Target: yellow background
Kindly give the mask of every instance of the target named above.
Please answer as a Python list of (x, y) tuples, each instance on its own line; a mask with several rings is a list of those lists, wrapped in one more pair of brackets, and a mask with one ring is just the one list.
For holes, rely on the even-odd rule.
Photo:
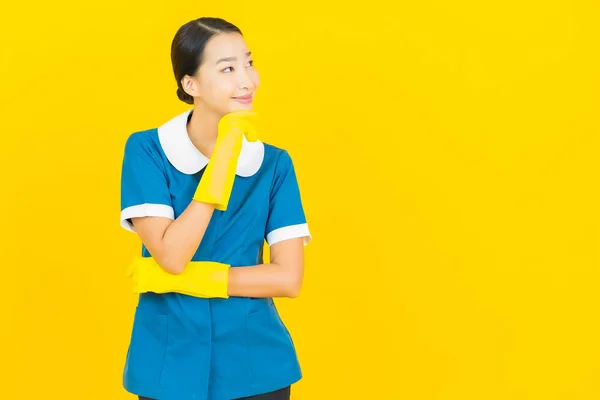
[(303, 1), (285, 6), (283, 2), (116, 1), (97, 2), (9, 2), (0, 6), (0, 49), (2, 212), (0, 366), (1, 399), (134, 399), (121, 388), (121, 376), (135, 302), (123, 269), (140, 247), (136, 236), (119, 228), (120, 166), (125, 139), (131, 132), (157, 126), (188, 107), (176, 99), (169, 54), (171, 38), (180, 25), (202, 15), (221, 16), (241, 26), (250, 44), (263, 82), (256, 102), (265, 124), (263, 140), (288, 149), (295, 163), (314, 240), (307, 250), (307, 268), (304, 290), (298, 299), (277, 301), (296, 342), (305, 376), (293, 389), (293, 400), (332, 399), (490, 400), (495, 399), (587, 400), (600, 398), (599, 257), (599, 56), (598, 3), (594, 1), (406, 1), (392, 9), (383, 1), (369, 1), (351, 9), (346, 2)]

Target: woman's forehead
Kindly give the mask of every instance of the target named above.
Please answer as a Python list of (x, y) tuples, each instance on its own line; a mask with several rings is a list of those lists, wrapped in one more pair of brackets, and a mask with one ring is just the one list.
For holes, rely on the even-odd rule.
[(205, 60), (216, 63), (220, 60), (233, 57), (240, 58), (240, 57), (244, 58), (249, 51), (246, 43), (243, 37), (239, 34), (227, 33), (221, 33), (210, 39), (205, 48)]

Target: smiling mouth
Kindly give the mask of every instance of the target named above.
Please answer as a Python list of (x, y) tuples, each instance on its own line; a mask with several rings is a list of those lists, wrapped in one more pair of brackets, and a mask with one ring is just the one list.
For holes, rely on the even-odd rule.
[(236, 97), (232, 97), (233, 100), (239, 103), (246, 104), (251, 104), (253, 101), (253, 94), (248, 94), (248, 95)]

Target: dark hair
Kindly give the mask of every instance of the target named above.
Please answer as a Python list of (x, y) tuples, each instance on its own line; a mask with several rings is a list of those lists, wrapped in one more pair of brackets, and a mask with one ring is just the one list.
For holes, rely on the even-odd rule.
[(203, 61), (203, 53), (207, 43), (212, 37), (220, 33), (227, 32), (233, 32), (242, 34), (241, 30), (231, 23), (220, 18), (210, 17), (204, 17), (190, 21), (179, 28), (172, 42), (171, 49), (171, 58), (173, 70), (177, 83), (177, 95), (180, 100), (189, 104), (193, 104), (193, 97), (186, 93), (183, 89), (181, 83), (182, 78), (186, 75), (193, 75), (197, 70)]

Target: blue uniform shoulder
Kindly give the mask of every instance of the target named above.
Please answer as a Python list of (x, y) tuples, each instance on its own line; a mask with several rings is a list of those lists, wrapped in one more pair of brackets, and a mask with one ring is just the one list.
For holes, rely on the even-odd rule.
[(283, 148), (267, 143), (263, 143), (265, 150), (265, 157), (271, 160), (278, 166), (285, 167), (292, 164), (292, 160), (291, 156), (287, 150)]
[(160, 149), (160, 145), (158, 135), (158, 128), (146, 129), (148, 130), (137, 131), (130, 134), (126, 140), (125, 147), (125, 152), (133, 151), (137, 151), (142, 150), (154, 152)]

